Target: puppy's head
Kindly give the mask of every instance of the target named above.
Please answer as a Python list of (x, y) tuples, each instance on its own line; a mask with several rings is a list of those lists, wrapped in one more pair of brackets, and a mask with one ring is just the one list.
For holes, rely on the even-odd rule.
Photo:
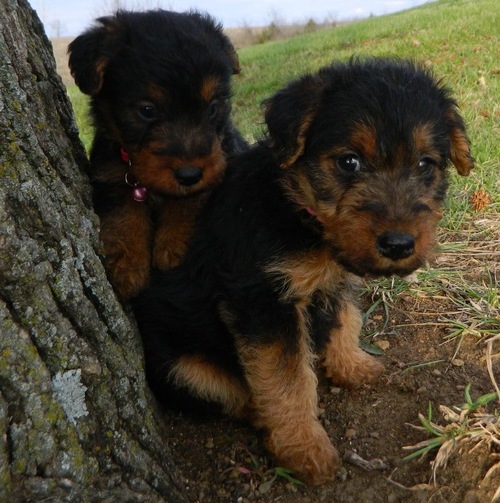
[(281, 175), (284, 189), (308, 223), (318, 229), (337, 261), (350, 271), (360, 275), (407, 274), (419, 267), (431, 257), (434, 247), (436, 226), (440, 218), (447, 185), (446, 167), (451, 161), (461, 175), (467, 175), (474, 166), (463, 122), (449, 91), (434, 80), (429, 73), (409, 62), (383, 59), (371, 59), (330, 66), (311, 76), (304, 77), (279, 92), (266, 103), (266, 115), (270, 146), (282, 171)]
[(83, 92), (91, 96), (91, 108), (96, 128), (96, 133), (109, 138), (126, 151), (131, 159), (133, 173), (140, 184), (168, 195), (186, 195), (200, 191), (218, 182), (225, 168), (223, 141), (229, 118), (230, 81), (232, 74), (239, 72), (238, 58), (232, 44), (210, 17), (195, 13), (180, 13), (158, 10), (146, 12), (132, 12), (120, 11), (114, 16), (97, 19), (95, 26), (76, 38), (69, 46), (69, 65), (76, 83)]

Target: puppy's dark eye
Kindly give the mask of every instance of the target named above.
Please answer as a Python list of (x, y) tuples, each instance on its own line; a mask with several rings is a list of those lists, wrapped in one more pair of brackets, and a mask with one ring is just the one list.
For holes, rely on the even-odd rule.
[(361, 171), (361, 164), (360, 160), (358, 156), (354, 154), (346, 154), (337, 158), (336, 163), (337, 167), (342, 171), (348, 173), (353, 173)]
[(434, 159), (428, 156), (425, 156), (420, 159), (419, 164), (419, 172), (426, 177), (431, 177), (434, 171), (434, 169), (438, 164)]
[(419, 164), (419, 169), (426, 171), (432, 170), (437, 164), (435, 160), (433, 158), (426, 156), (425, 156), (420, 159)]
[(146, 121), (152, 121), (156, 119), (157, 117), (157, 111), (155, 106), (151, 103), (144, 103), (146, 104), (141, 104), (138, 109), (138, 113), (141, 118)]

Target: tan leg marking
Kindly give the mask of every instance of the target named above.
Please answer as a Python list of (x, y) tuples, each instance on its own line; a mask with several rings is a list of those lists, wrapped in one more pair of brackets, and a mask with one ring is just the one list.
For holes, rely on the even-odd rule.
[(255, 426), (267, 430), (266, 446), (276, 459), (277, 464), (284, 466), (296, 472), (300, 478), (310, 484), (316, 485), (332, 480), (340, 462), (338, 453), (331, 443), (326, 432), (317, 419), (317, 379), (313, 369), (314, 357), (307, 343), (303, 340), (298, 343), (298, 348), (287, 348), (281, 341), (266, 345), (240, 346), (240, 357), (244, 366), (249, 386), (251, 391)]
[(246, 410), (248, 405), (249, 395), (248, 391), (241, 381), (220, 367), (208, 361), (201, 355), (185, 355), (179, 358), (171, 370), (169, 376), (175, 384), (180, 387), (187, 387), (191, 394), (205, 400), (212, 401), (221, 405), (225, 413), (234, 417), (243, 419), (246, 415)]
[(100, 237), (102, 242), (106, 268), (110, 282), (122, 297), (127, 298), (135, 296), (148, 284), (150, 268), (150, 243), (151, 223), (148, 209), (143, 205), (131, 201), (114, 213), (101, 219)]
[(361, 314), (354, 304), (347, 302), (339, 314), (340, 327), (332, 330), (330, 334), (330, 338), (323, 355), (323, 364), (326, 369), (326, 374), (335, 382), (346, 387), (355, 387), (365, 383), (373, 382), (384, 370), (384, 366), (373, 357), (362, 350), (359, 346), (359, 336), (362, 324)]
[(208, 195), (204, 193), (196, 197), (181, 199), (183, 198), (169, 199), (165, 200), (159, 218), (158, 227), (155, 234), (153, 252), (153, 262), (154, 266), (162, 270), (178, 266), (182, 263), (187, 250), (188, 244), (191, 238), (194, 225), (200, 211), (205, 202)]

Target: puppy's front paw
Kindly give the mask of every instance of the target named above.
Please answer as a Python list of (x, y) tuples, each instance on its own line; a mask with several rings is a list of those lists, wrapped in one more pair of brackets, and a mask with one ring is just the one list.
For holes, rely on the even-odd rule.
[(165, 270), (179, 266), (182, 262), (187, 251), (187, 245), (185, 242), (179, 241), (169, 243), (163, 240), (157, 240), (154, 247), (153, 254), (153, 265), (160, 270)]
[(375, 382), (380, 375), (384, 370), (384, 366), (376, 359), (360, 349), (356, 351), (337, 359), (326, 367), (326, 375), (335, 383), (348, 388), (353, 388), (361, 385)]
[(338, 452), (332, 444), (326, 432), (317, 421), (311, 424), (301, 425), (290, 425), (285, 429), (278, 432), (271, 432), (267, 440), (267, 449), (275, 456), (277, 464), (285, 467), (296, 473), (298, 478), (310, 485), (319, 485), (333, 480), (336, 473), (341, 464)]
[(142, 290), (146, 287), (149, 281), (150, 263), (149, 257), (145, 256), (138, 256), (122, 255), (118, 258), (109, 254), (106, 258), (106, 267), (109, 279), (111, 283), (119, 295), (126, 299), (134, 297)]

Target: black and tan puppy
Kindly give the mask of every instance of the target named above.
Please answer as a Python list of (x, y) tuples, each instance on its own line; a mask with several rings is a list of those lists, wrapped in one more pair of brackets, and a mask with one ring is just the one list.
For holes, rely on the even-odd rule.
[(340, 457), (317, 418), (317, 379), (314, 371), (317, 356), (332, 381), (350, 387), (375, 380), (384, 366), (357, 346), (362, 319), (355, 302), (355, 276), (406, 275), (424, 264), (433, 255), (436, 231), (447, 187), (447, 165), (451, 161), (463, 176), (474, 166), (463, 124), (449, 91), (422, 69), (404, 61), (375, 59), (334, 65), (291, 83), (267, 102), (265, 115), (269, 138), (232, 160), (223, 184), (216, 190), (201, 217), (183, 266), (157, 276), (152, 286), (135, 301), (135, 310), (145, 344), (148, 379), (160, 398), (185, 396), (219, 404), (226, 413), (246, 419), (265, 432), (266, 446), (277, 462), (297, 472), (307, 483), (318, 484), (333, 479)]
[(232, 44), (211, 17), (197, 13), (179, 13), (157, 10), (145, 12), (119, 11), (115, 16), (99, 18), (95, 26), (76, 38), (69, 46), (69, 64), (76, 83), (83, 92), (91, 96), (91, 110), (96, 129), (90, 158), (91, 162), (95, 208), (101, 219), (101, 235), (109, 278), (119, 293), (126, 298), (136, 294), (148, 283), (151, 264), (161, 270), (177, 265), (182, 261), (194, 222), (209, 193), (222, 179), (226, 164), (226, 156), (245, 147), (245, 143), (230, 122), (230, 83), (232, 74), (239, 72), (238, 58)]

